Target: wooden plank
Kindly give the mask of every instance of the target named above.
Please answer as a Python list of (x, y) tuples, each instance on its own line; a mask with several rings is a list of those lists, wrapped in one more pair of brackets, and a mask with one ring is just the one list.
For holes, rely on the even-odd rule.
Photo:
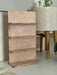
[(24, 51), (15, 53), (9, 53), (9, 62), (12, 63), (25, 61), (30, 60), (36, 59), (36, 51), (34, 50), (26, 50), (28, 51)]
[(22, 49), (31, 48), (36, 48), (36, 37), (32, 38), (26, 39), (21, 38), (19, 39), (9, 39), (9, 49), (10, 51), (18, 49)]
[(9, 25), (8, 28), (8, 35), (9, 37), (18, 36), (25, 36), (36, 35), (36, 28), (35, 24), (33, 25), (29, 24), (31, 25), (26, 25), (28, 24), (24, 25), (26, 24), (22, 25), (18, 24), (20, 25)]
[(29, 60), (20, 62), (10, 63), (9, 64), (13, 67), (22, 66), (26, 65), (39, 63), (40, 62), (36, 59), (32, 60)]
[(23, 39), (27, 39), (37, 37), (41, 37), (37, 35), (30, 35), (28, 36), (17, 36), (7, 37), (10, 39), (21, 39), (19, 38)]
[[(37, 36), (41, 37), (45, 37), (45, 34), (37, 34)], [(54, 37), (54, 34), (50, 34), (50, 37)]]
[(22, 51), (33, 50), (39, 50), (39, 48), (28, 48), (24, 49), (20, 49), (16, 50), (18, 49), (10, 51), (8, 52), (12, 53), (16, 53)]
[(54, 44), (56, 44), (57, 42), (57, 31), (52, 32), (54, 33)]
[(25, 11), (8, 11), (8, 23), (36, 23), (36, 17), (35, 12)]
[(8, 26), (8, 30), (9, 44), (9, 62), (11, 66), (23, 65), (30, 64), (38, 62), (36, 59), (36, 37), (39, 37), (37, 36), (36, 35), (36, 19), (35, 12), (21, 11), (8, 11), (8, 21), (9, 25)]
[(49, 59), (50, 58), (50, 54), (49, 56), (50, 53), (49, 48), (49, 42), (50, 38), (49, 31), (46, 31), (45, 34), (46, 46), (46, 58)]

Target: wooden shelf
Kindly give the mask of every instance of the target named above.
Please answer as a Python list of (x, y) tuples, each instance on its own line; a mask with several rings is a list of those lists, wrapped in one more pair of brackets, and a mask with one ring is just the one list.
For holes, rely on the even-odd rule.
[(13, 39), (24, 38), (22, 39), (30, 38), (39, 37), (41, 36), (35, 35), (36, 36), (30, 35), (28, 36), (18, 36), (8, 37), (9, 39)]
[(33, 50), (39, 50), (39, 48), (29, 48), (25, 49), (18, 49), (11, 51), (8, 52), (13, 53), (14, 53), (22, 51)]
[(39, 62), (36, 58), (36, 50), (39, 48), (36, 48), (36, 37), (40, 37), (37, 35), (36, 34), (36, 16), (35, 12), (31, 12), (25, 11), (26, 12), (22, 11), (8, 11), (8, 32), (9, 46), (9, 64), (13, 67), (15, 67), (19, 65), (22, 66), (20, 65), (25, 65), (29, 64), (38, 63)]
[(26, 24), (22, 23), (8, 23), (9, 27), (11, 25), (36, 25), (36, 23), (24, 23)]
[(40, 62), (36, 59), (32, 60), (29, 60), (20, 62), (10, 63), (9, 63), (12, 67), (23, 66), (25, 65), (38, 63)]

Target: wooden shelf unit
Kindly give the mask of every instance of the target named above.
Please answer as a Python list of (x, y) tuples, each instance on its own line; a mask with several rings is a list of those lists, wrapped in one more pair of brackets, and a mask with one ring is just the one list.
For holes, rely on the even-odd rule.
[(26, 11), (22, 12), (24, 11), (8, 11), (8, 24), (9, 22), (8, 28), (8, 32), (9, 46), (9, 63), (12, 67), (16, 67), (18, 65), (25, 65), (29, 64), (38, 63), (39, 62), (36, 58), (36, 48), (37, 50), (36, 45), (36, 37), (39, 37), (37, 36), (36, 35), (36, 21), (35, 12), (30, 12)]

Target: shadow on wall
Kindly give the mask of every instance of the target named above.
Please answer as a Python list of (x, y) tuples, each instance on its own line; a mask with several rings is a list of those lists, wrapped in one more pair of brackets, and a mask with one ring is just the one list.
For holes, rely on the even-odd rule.
[(9, 50), (8, 47), (9, 49), (8, 44), (8, 12), (3, 12), (3, 60), (8, 60), (9, 56)]

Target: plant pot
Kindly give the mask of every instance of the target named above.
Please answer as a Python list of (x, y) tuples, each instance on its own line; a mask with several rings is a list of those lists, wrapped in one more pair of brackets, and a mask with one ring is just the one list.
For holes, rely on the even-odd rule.
[(36, 31), (52, 31), (57, 30), (57, 23), (56, 25), (57, 21), (56, 18), (57, 20), (57, 8), (55, 7), (37, 7), (33, 9), (36, 11)]
[(57, 55), (57, 52), (54, 53)]

